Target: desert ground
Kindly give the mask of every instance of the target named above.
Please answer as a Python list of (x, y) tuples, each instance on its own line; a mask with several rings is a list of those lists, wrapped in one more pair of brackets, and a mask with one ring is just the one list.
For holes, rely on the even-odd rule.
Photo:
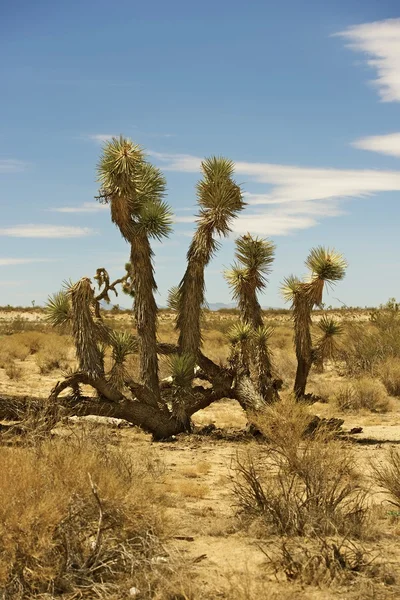
[[(331, 439), (303, 441), (299, 456), (305, 468), (312, 468), (308, 458), (318, 456), (312, 444), (319, 444), (328, 468), (349, 461), (350, 468), (342, 477), (357, 478), (357, 486), (344, 502), (362, 505), (363, 528), (334, 526), (327, 531), (297, 526), (286, 532), (254, 505), (254, 488), (242, 479), (252, 463), (260, 470), (260, 482), (276, 476), (289, 476), (280, 458), (276, 461), (268, 450), (272, 441), (248, 432), (246, 414), (235, 400), (224, 399), (193, 415), (194, 433), (182, 434), (166, 442), (153, 442), (150, 435), (125, 423), (97, 417), (63, 417), (45, 439), (38, 439), (33, 431), (11, 430), (9, 421), (3, 420), (1, 494), (3, 547), (0, 552), (0, 588), (3, 598), (76, 598), (243, 599), (390, 599), (400, 598), (400, 454), (396, 453), (400, 442), (400, 357), (393, 352), (375, 358), (376, 350), (366, 346), (378, 338), (369, 311), (338, 311), (334, 314), (345, 325), (338, 359), (327, 361), (323, 372), (311, 371), (307, 391), (315, 395), (311, 402), (301, 407), (302, 413), (344, 420), (340, 432)], [(56, 525), (46, 515), (64, 510), (55, 498), (50, 501), (36, 479), (42, 464), (52, 473), (54, 490), (64, 490), (66, 475), (55, 472), (67, 464), (78, 481), (82, 474), (82, 488), (92, 506), (96, 552), (105, 547), (106, 534), (95, 525), (115, 496), (118, 515), (118, 499), (146, 523), (146, 536), (151, 529), (158, 541), (149, 543), (148, 557), (128, 568), (104, 567), (101, 576), (85, 561), (85, 581), (68, 572), (62, 581), (54, 574), (56, 570), (45, 546), (56, 547), (48, 531)], [(46, 399), (52, 387), (76, 365), (70, 333), (50, 328), (41, 309), (9, 310), (0, 311), (0, 398)], [(275, 442), (282, 445), (282, 438), (296, 437), (291, 390), (296, 367), (290, 312), (266, 313), (265, 320), (275, 328), (271, 343), (275, 372), (285, 381), (281, 394), (285, 405), (273, 414), (281, 430)], [(227, 361), (229, 350), (225, 334), (237, 317), (233, 311), (206, 313), (203, 319), (203, 351), (215, 361)], [(129, 462), (133, 478), (124, 493), (107, 479), (107, 466), (99, 467), (95, 458), (109, 451)], [(160, 311), (158, 333), (160, 341), (176, 340), (173, 311)], [(133, 320), (129, 312), (105, 311), (104, 320), (115, 329), (133, 330)], [(18, 501), (31, 516), (43, 538), (32, 542), (34, 528), (18, 513)], [(391, 479), (385, 486), (375, 471), (389, 467)], [(285, 519), (290, 521), (291, 493), (275, 509), (288, 508)], [(168, 364), (160, 359), (161, 376), (168, 376)], [(135, 354), (129, 359), (132, 372), (138, 367)], [(38, 495), (26, 495), (30, 482)], [(360, 363), (360, 356), (371, 358), (367, 366)], [(74, 461), (66, 458), (70, 447)], [(313, 316), (316, 325), (320, 316), (317, 311)], [(18, 560), (26, 570), (18, 572)], [(35, 455), (31, 472), (27, 466)], [(7, 513), (6, 502), (14, 505)]]

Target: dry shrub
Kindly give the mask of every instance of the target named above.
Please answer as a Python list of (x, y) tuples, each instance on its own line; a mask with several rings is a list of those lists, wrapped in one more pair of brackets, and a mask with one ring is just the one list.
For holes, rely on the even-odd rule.
[(42, 374), (46, 374), (56, 369), (64, 369), (68, 368), (69, 362), (68, 357), (70, 346), (70, 339), (66, 336), (60, 336), (56, 334), (51, 335), (47, 335), (42, 346), (35, 355), (35, 360)]
[(329, 403), (330, 400), (333, 393), (334, 386), (334, 382), (324, 381), (318, 381), (313, 384), (312, 389), (313, 394), (320, 402), (325, 403)]
[(387, 359), (378, 365), (376, 371), (376, 375), (380, 378), (386, 389), (389, 394), (393, 396), (400, 396), (400, 358), (396, 357), (392, 357)]
[(282, 350), (278, 349), (273, 351), (273, 358), (274, 366), (277, 376), (281, 379), (287, 384), (295, 378), (297, 363), (296, 358), (294, 353), (286, 350)]
[(378, 380), (367, 377), (363, 377), (341, 387), (334, 396), (334, 400), (341, 411), (356, 411), (362, 409), (366, 409), (373, 412), (382, 413), (387, 412), (390, 407), (390, 400), (388, 396), (384, 385)]
[(13, 336), (9, 336), (1, 338), (0, 357), (0, 367), (4, 368), (10, 360), (17, 359), (23, 361), (29, 356), (30, 352), (29, 348), (24, 342), (20, 340), (18, 335)]
[(21, 366), (17, 364), (14, 360), (10, 360), (5, 366), (5, 372), (9, 379), (15, 380), (19, 380), (22, 378), (23, 372)]
[(365, 491), (361, 485), (353, 453), (350, 447), (334, 439), (333, 434), (322, 427), (316, 430), (313, 436), (303, 438), (312, 418), (303, 406), (289, 398), (270, 407), (256, 424), (266, 436), (269, 442), (269, 446), (263, 446), (257, 453), (249, 453), (243, 458), (237, 457), (235, 468), (234, 491), (244, 517), (261, 518), (271, 532), (281, 535), (297, 535), (304, 536), (327, 535), (339, 533), (355, 536), (361, 535), (366, 517)]
[(374, 462), (372, 466), (373, 470), (373, 476), (374, 480), (387, 495), (390, 503), (400, 509), (400, 450), (392, 446), (387, 452), (382, 462)]
[[(153, 577), (155, 557), (163, 553), (159, 537), (163, 528), (151, 480), (117, 448), (111, 448), (104, 439), (78, 434), (65, 439), (55, 439), (31, 448), (0, 448), (0, 538), (2, 542), (0, 557), (0, 589), (4, 599), (30, 598), (43, 594), (77, 593), (76, 597), (111, 597), (117, 586), (127, 597), (129, 588), (134, 585), (143, 590), (152, 588), (149, 584)], [(155, 597), (149, 593), (144, 598)]]
[(400, 358), (400, 311), (389, 311), (379, 310), (371, 315), (371, 322), (362, 324), (358, 323), (347, 324), (345, 339), (343, 341), (342, 357), (346, 370), (349, 375), (354, 375), (367, 374), (372, 375), (375, 371), (378, 364), (388, 358), (396, 357)]
[(371, 570), (375, 557), (359, 544), (354, 543), (346, 538), (340, 540), (319, 538), (318, 540), (307, 543), (303, 541), (289, 540), (281, 540), (274, 546), (269, 545), (264, 552), (267, 557), (269, 566), (276, 575), (283, 572), (287, 580), (291, 582), (295, 581), (305, 585), (328, 586), (333, 583), (340, 584), (349, 583), (359, 574), (377, 575)]

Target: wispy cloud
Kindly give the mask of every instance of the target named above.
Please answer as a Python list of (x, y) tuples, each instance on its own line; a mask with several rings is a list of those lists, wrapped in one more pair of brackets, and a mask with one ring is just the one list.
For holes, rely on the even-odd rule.
[(391, 156), (400, 157), (400, 132), (385, 135), (373, 136), (361, 138), (353, 142), (351, 145), (359, 149), (367, 150), (376, 152)]
[(0, 159), (0, 173), (9, 173), (20, 172), (26, 170), (28, 166), (28, 163), (19, 160), (9, 159)]
[(174, 216), (173, 221), (175, 223), (191, 223), (195, 222), (196, 218), (194, 215), (192, 216), (184, 216), (178, 217), (180, 216)]
[(27, 264), (38, 263), (49, 262), (53, 262), (53, 259), (41, 258), (1, 258), (0, 256), (0, 266), (10, 266)]
[(98, 202), (86, 202), (79, 206), (54, 207), (47, 210), (61, 213), (87, 213), (102, 212), (110, 209), (106, 204), (102, 204)]
[(12, 227), (0, 228), (0, 236), (4, 236), (22, 238), (51, 238), (53, 239), (82, 237), (91, 235), (95, 232), (91, 229), (86, 227), (63, 226), (43, 224), (29, 224), (25, 225), (19, 225)]
[(396, 102), (400, 101), (400, 18), (395, 18), (381, 21), (373, 22), (350, 27), (343, 31), (335, 34), (349, 41), (349, 47), (357, 51), (360, 51), (367, 55), (367, 64), (377, 71), (377, 78), (373, 81), (383, 102)]
[(14, 286), (18, 286), (22, 285), (26, 283), (26, 281), (18, 280), (0, 280), (0, 286), (7, 286), (5, 287)]
[(104, 143), (108, 141), (111, 141), (114, 136), (115, 138), (115, 134), (110, 134), (100, 133), (98, 134), (90, 134), (85, 137), (88, 139), (94, 141), (97, 143)]
[[(250, 206), (234, 221), (233, 228), (235, 232), (240, 233), (248, 231), (266, 235), (287, 235), (294, 231), (311, 227), (317, 224), (323, 218), (343, 215), (342, 201), (351, 198), (362, 198), (386, 191), (400, 191), (400, 171), (358, 170), (303, 167), (268, 163), (254, 163), (239, 161), (235, 163), (235, 174), (246, 176), (247, 182), (267, 185), (267, 193), (246, 194), (246, 200)], [(199, 157), (183, 154), (170, 155), (153, 152), (153, 157), (160, 161), (164, 170), (168, 170), (194, 173), (199, 171), (201, 161)]]

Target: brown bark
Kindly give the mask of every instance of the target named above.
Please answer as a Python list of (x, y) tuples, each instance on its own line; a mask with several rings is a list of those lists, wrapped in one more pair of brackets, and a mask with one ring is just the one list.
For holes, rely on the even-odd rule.
[(140, 382), (149, 390), (153, 397), (152, 404), (156, 407), (160, 404), (161, 400), (159, 385), (156, 330), (157, 326), (157, 307), (154, 297), (156, 286), (152, 261), (152, 253), (149, 241), (145, 233), (134, 237), (131, 243), (131, 255), (133, 287), (135, 291), (135, 299), (134, 310), (138, 334), (139, 350), (139, 372)]

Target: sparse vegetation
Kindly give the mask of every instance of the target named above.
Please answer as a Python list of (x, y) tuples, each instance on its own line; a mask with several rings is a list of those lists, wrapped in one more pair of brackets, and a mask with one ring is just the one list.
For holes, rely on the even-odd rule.
[[(130, 260), (114, 282), (103, 267), (93, 277), (65, 283), (61, 291), (49, 298), (45, 312), (36, 305), (18, 312), (8, 306), (0, 322), (0, 381), (5, 390), (0, 399), (0, 540), (0, 599), (7, 600), (37, 598), (126, 598), (170, 600), (285, 598), (361, 600), (399, 597), (397, 543), (400, 502), (400, 454), (394, 447), (385, 455), (377, 444), (371, 466), (369, 448), (352, 442), (374, 443), (373, 429), (379, 440), (396, 440), (397, 410), (400, 393), (400, 325), (398, 303), (393, 299), (376, 310), (325, 309), (322, 299), (324, 285), (343, 279), (347, 261), (334, 250), (320, 246), (311, 249), (306, 261), (309, 278), (287, 277), (283, 291), (292, 308), (285, 310), (262, 310), (260, 302), (276, 254), (272, 241), (247, 234), (237, 238), (234, 263), (225, 275), (238, 308), (212, 312), (205, 299), (205, 269), (218, 249), (218, 238), (229, 234), (234, 220), (245, 207), (243, 190), (234, 180), (234, 163), (216, 156), (203, 160), (197, 189), (198, 217), (182, 280), (171, 289), (168, 310), (158, 310), (151, 239), (161, 240), (170, 234), (171, 214), (165, 201), (166, 183), (163, 174), (148, 162), (142, 149), (123, 137), (105, 143), (99, 165), (100, 201), (109, 205), (111, 219), (129, 246)], [(121, 290), (133, 299), (133, 311), (102, 308)], [(385, 420), (385, 435), (376, 432)]]
[(364, 409), (380, 413), (386, 412), (389, 408), (390, 402), (384, 385), (378, 380), (367, 377), (362, 377), (344, 385), (340, 386), (338, 390), (334, 396), (334, 400), (341, 411), (358, 411)]

